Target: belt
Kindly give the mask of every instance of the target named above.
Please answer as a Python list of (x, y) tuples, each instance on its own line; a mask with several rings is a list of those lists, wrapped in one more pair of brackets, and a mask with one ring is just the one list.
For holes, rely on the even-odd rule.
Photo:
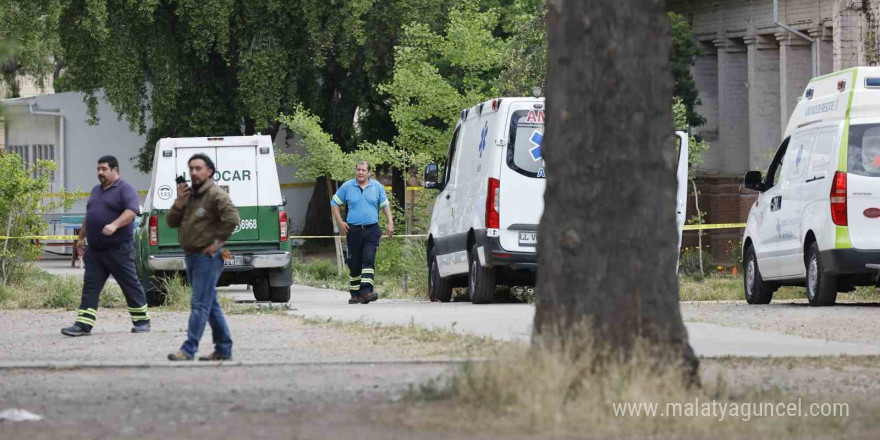
[(368, 229), (378, 225), (378, 223), (372, 223), (374, 224), (362, 225), (357, 225), (349, 224), (350, 229), (351, 228)]

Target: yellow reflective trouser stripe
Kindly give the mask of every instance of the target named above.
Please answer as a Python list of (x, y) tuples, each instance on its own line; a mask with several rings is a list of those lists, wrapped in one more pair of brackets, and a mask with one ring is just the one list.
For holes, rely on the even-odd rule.
[(147, 311), (148, 308), (145, 304), (145, 306), (137, 308), (128, 307), (129, 312), (143, 312)]
[(95, 322), (93, 319), (90, 319), (83, 316), (80, 316), (74, 321), (94, 326)]
[(373, 285), (373, 280), (371, 279), (366, 278), (362, 280), (362, 283)]
[(84, 313), (82, 312), (93, 314), (91, 315), (96, 315), (97, 313), (95, 309), (89, 308), (87, 309), (80, 309), (79, 308), (78, 313)]
[(355, 282), (353, 281), (358, 281), (362, 278), (359, 276), (357, 277), (350, 277), (350, 281)]
[(335, 196), (334, 194), (333, 199), (338, 205), (342, 205), (344, 204), (342, 200), (336, 195)]
[(372, 274), (374, 273), (374, 269), (368, 268), (364, 268), (366, 269), (362, 269), (362, 274)]
[(149, 316), (132, 316), (131, 318), (133, 322), (145, 320), (149, 320), (150, 319)]

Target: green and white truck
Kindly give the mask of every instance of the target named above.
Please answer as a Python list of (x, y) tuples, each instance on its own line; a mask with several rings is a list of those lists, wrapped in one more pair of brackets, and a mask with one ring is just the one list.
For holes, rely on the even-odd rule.
[(232, 259), (227, 261), (217, 285), (246, 284), (251, 285), (256, 301), (288, 302), (290, 298), (290, 287), (292, 283), (291, 245), (288, 239), (289, 222), (280, 188), (271, 136), (256, 135), (250, 136), (187, 138), (164, 138), (157, 142), (150, 186), (141, 215), (140, 224), (135, 237), (137, 269), (150, 304), (157, 305), (164, 301), (164, 278), (178, 274), (185, 279), (184, 253), (178, 242), (178, 229), (167, 226), (166, 215), (177, 196), (175, 178), (182, 175), (189, 183), (188, 159), (195, 154), (202, 153), (212, 158), (216, 166), (214, 181), (221, 188), (227, 191), (239, 211), (241, 223), (224, 247), (232, 253)]

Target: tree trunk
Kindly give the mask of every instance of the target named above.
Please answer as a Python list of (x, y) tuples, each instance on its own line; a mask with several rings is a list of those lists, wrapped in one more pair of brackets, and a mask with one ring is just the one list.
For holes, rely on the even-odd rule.
[(577, 348), (583, 340), (599, 344), (617, 354), (629, 354), (639, 341), (683, 361), (687, 377), (695, 380), (698, 362), (689, 344), (680, 312), (676, 273), (675, 162), (673, 157), (672, 82), (669, 70), (670, 32), (663, 0), (621, 0), (612, 2), (557, 0), (548, 2), (549, 39), (547, 93), (548, 114), (545, 159), (548, 172), (544, 212), (540, 227), (537, 313), (535, 320), (536, 342), (568, 342)]
[(392, 195), (396, 202), (398, 207), (403, 211), (396, 213), (395, 215), (401, 214), (406, 209), (406, 199), (407, 173), (403, 170), (393, 167), (392, 170)]
[(317, 179), (314, 191), (308, 205), (306, 216), (302, 233), (304, 235), (333, 235), (333, 230), (330, 209), (330, 199), (333, 195), (328, 193), (327, 177), (322, 176)]

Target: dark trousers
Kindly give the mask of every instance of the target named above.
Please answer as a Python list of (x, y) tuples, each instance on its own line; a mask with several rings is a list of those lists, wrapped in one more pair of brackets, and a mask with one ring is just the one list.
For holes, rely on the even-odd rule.
[(351, 225), (347, 236), (347, 242), (349, 254), (348, 264), (350, 271), (350, 293), (353, 298), (365, 294), (372, 293), (374, 289), (375, 256), (382, 233), (381, 229), (377, 223), (369, 226)]
[(133, 324), (139, 325), (150, 322), (145, 293), (139, 281), (135, 265), (134, 252), (134, 247), (131, 242), (118, 249), (110, 249), (102, 250), (88, 247), (83, 258), (85, 269), (81, 302), (76, 321), (78, 325), (90, 332), (95, 323), (100, 296), (108, 277), (112, 275), (121, 288), (126, 300)]

